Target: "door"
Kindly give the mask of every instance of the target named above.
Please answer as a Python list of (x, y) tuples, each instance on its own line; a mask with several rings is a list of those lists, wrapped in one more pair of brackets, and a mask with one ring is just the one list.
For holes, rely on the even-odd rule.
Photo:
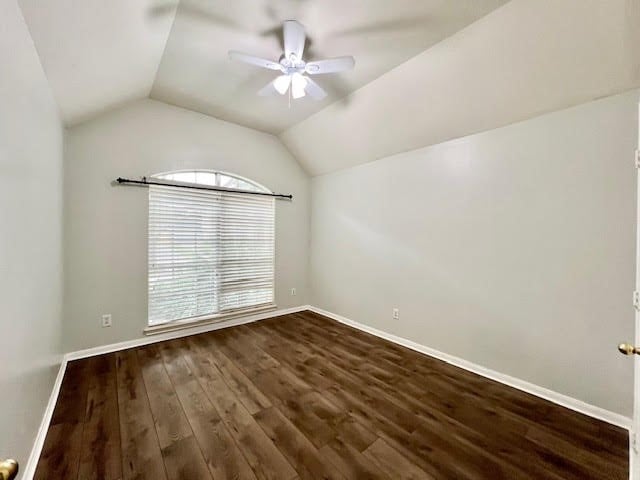
[[(638, 441), (640, 433), (640, 355), (634, 355), (634, 404), (632, 428), (630, 434), (630, 480), (640, 480), (640, 455)], [(637, 193), (636, 230), (636, 285), (634, 294), (635, 316), (635, 345), (640, 347), (640, 241), (640, 106), (639, 104), (638, 117), (639, 121), (638, 146), (636, 153)]]
[[(630, 480), (640, 480), (640, 447), (638, 443), (640, 432), (640, 357), (638, 348), (620, 345), (620, 350), (627, 354), (636, 353), (634, 356), (634, 404), (632, 424), (630, 435)], [(640, 129), (639, 127), (638, 139), (638, 150), (636, 150), (637, 191), (636, 234), (636, 285), (634, 294), (635, 316), (635, 346), (640, 346), (640, 233)], [(639, 126), (640, 126), (640, 105), (638, 111)]]
[(638, 110), (638, 148), (636, 151), (636, 163), (637, 183), (636, 242), (636, 285), (634, 295), (635, 317), (635, 340), (634, 345), (623, 343), (618, 346), (619, 351), (624, 354), (633, 356), (634, 366), (634, 403), (632, 424), (631, 428), (629, 441), (630, 447), (630, 480), (640, 480), (640, 104)]

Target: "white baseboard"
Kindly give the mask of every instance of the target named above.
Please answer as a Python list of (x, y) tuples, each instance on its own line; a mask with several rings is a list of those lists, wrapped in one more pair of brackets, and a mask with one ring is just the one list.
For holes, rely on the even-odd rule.
[(397, 336), (360, 323), (310, 305), (309, 310), (332, 319), (349, 326), (416, 351), (436, 358), (458, 367), (525, 392), (578, 412), (595, 418), (619, 427), (630, 430), (632, 425), (632, 419), (571, 397), (528, 382), (481, 366), (474, 363)]
[(38, 463), (54, 410), (56, 405), (62, 382), (66, 368), (67, 362), (66, 358), (63, 356), (53, 388), (46, 407), (35, 441), (24, 469), (21, 470), (23, 480), (32, 480)]
[(172, 331), (155, 335), (68, 353), (63, 356), (55, 382), (47, 405), (33, 446), (25, 467), (22, 471), (22, 480), (32, 480), (38, 463), (57, 401), (67, 364), (70, 361), (118, 351), (159, 342), (198, 334), (254, 322), (265, 319), (312, 309), (307, 305), (270, 311), (231, 319), (224, 321)]
[(175, 330), (131, 340), (87, 349), (68, 353), (65, 356), (67, 361), (85, 358), (156, 343), (163, 341), (184, 337), (254, 322), (265, 319), (311, 309), (308, 305), (303, 305), (284, 309), (272, 310), (265, 312), (233, 318), (228, 320)]

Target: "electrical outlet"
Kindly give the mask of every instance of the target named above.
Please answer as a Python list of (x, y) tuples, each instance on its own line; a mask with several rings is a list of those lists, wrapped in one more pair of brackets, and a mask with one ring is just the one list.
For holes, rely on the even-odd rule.
[(291, 288), (291, 296), (296, 296), (296, 288)]
[(101, 323), (103, 328), (106, 327), (111, 327), (112, 325), (112, 315), (110, 314), (103, 314), (102, 317)]
[(397, 308), (393, 308), (392, 312), (392, 316), (394, 320), (399, 320), (399, 309)]

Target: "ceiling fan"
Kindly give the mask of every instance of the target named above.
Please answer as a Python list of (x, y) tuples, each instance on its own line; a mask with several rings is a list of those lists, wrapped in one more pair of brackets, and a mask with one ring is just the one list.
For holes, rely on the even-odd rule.
[(307, 75), (315, 75), (341, 72), (353, 68), (356, 60), (351, 56), (347, 56), (307, 62), (303, 61), (303, 53), (306, 39), (304, 26), (295, 20), (286, 20), (283, 25), (284, 53), (278, 62), (235, 51), (229, 51), (229, 57), (233, 60), (239, 61), (264, 68), (281, 72), (280, 76), (258, 91), (258, 95), (267, 96), (279, 94), (284, 95), (289, 91), (291, 96), (295, 99), (301, 98), (308, 94), (312, 99), (321, 100), (327, 96), (326, 91)]

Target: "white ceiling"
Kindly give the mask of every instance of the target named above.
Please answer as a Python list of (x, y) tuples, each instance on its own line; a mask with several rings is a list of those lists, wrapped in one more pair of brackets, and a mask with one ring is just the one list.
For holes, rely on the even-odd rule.
[(159, 0), (18, 0), (65, 124), (73, 125), (104, 111), (134, 99), (147, 97), (151, 89), (172, 23), (176, 4), (167, 6), (167, 14), (161, 17), (150, 15), (150, 11)]
[[(272, 0), (267, 1), (243, 0), (181, 0), (151, 94), (152, 98), (261, 130), (278, 133), (334, 102), (503, 4), (506, 0)], [(332, 93), (322, 103), (306, 98), (293, 102), (290, 109), (286, 97), (267, 98), (255, 96), (257, 91), (276, 77), (276, 73), (229, 61), (226, 52), (233, 49), (277, 60), (283, 52), (279, 36), (283, 20), (296, 19), (305, 25), (309, 41), (304, 56), (306, 60), (353, 54), (356, 59), (356, 68), (346, 73), (316, 77), (316, 81)]]
[[(147, 97), (279, 135), (282, 141), (313, 176), (503, 125), (640, 86), (640, 0), (354, 0), (179, 0), (100, 0), (18, 0), (66, 125), (72, 125), (131, 100)], [(328, 99), (318, 103), (306, 98), (287, 105), (287, 97), (262, 98), (255, 93), (275, 76), (273, 72), (230, 61), (226, 51), (235, 49), (277, 60), (281, 52), (279, 34), (283, 20), (294, 18), (306, 25), (311, 42), (305, 60), (350, 54), (356, 57), (356, 69), (339, 75), (318, 76), (317, 81), (331, 93)]]
[[(66, 124), (72, 125), (133, 99), (148, 97), (264, 131), (279, 133), (325, 107), (504, 4), (505, 0), (200, 0), (18, 0)], [(288, 105), (286, 97), (271, 98), (257, 97), (256, 92), (276, 76), (273, 72), (231, 62), (226, 51), (235, 49), (277, 60), (282, 52), (279, 37), (282, 21), (295, 18), (306, 26), (311, 43), (304, 59), (313, 59), (343, 55), (355, 55), (356, 69), (342, 74), (318, 77), (318, 82), (331, 93), (325, 101), (318, 102), (305, 98)]]
[(311, 175), (322, 174), (524, 120), (542, 114), (640, 87), (640, 0), (513, 0), (506, 5), (394, 69), (352, 94), (347, 108), (334, 104), (287, 130), (280, 137), (294, 155)]

